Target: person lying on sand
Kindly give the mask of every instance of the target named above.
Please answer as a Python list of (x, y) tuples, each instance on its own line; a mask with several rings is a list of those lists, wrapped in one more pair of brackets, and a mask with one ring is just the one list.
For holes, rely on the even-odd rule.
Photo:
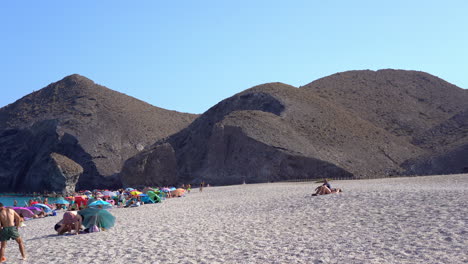
[(323, 185), (316, 188), (316, 193), (313, 194), (313, 196), (329, 194), (334, 193), (338, 193), (342, 192), (342, 190), (338, 188), (334, 189), (331, 189), (326, 186)]
[(337, 188), (331, 188), (331, 186), (327, 180), (325, 179), (324, 178), (324, 183), (320, 186), (315, 189), (316, 193), (312, 194), (313, 196), (329, 194), (333, 193), (337, 193), (342, 192), (342, 190)]
[(13, 239), (18, 243), (20, 252), (23, 260), (26, 260), (26, 256), (23, 242), (18, 231), (20, 224), (20, 217), (14, 210), (4, 207), (2, 203), (0, 203), (0, 239), (1, 243), (0, 252), (0, 262), (5, 262), (6, 258), (4, 255), (8, 240)]

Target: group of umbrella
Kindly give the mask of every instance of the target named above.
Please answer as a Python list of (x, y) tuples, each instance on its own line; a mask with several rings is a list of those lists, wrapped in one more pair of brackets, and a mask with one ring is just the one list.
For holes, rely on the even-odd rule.
[(83, 219), (82, 224), (86, 230), (91, 230), (96, 227), (102, 230), (112, 228), (115, 223), (115, 218), (110, 212), (106, 210), (115, 207), (134, 207), (146, 204), (159, 203), (163, 200), (169, 197), (181, 197), (185, 195), (187, 190), (180, 188), (151, 188), (147, 187), (140, 191), (136, 189), (132, 188), (121, 189), (116, 191), (104, 190), (85, 191), (79, 192), (75, 196), (61, 197), (52, 202), (51, 204), (41, 203), (37, 201), (30, 201), (29, 206), (25, 207), (10, 207), (26, 220), (33, 218), (55, 215), (58, 210), (76, 211)]

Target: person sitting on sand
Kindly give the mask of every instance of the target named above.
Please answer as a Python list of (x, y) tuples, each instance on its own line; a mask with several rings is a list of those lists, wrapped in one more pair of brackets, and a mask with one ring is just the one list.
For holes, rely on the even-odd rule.
[(6, 262), (5, 251), (7, 245), (7, 241), (11, 239), (15, 240), (18, 243), (20, 252), (23, 260), (26, 260), (26, 256), (23, 242), (18, 231), (20, 224), (20, 217), (13, 209), (5, 208), (1, 202), (0, 205), (0, 240), (1, 244), (0, 249), (0, 262)]

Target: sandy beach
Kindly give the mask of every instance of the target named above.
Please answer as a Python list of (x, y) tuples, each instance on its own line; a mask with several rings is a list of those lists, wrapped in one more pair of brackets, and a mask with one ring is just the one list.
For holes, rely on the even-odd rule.
[(194, 189), (187, 197), (169, 199), (160, 204), (147, 205), (137, 208), (110, 209), (117, 219), (116, 227), (105, 232), (63, 236), (57, 236), (52, 226), (60, 220), (61, 216), (28, 221), (20, 231), (25, 243), (29, 260), (19, 261), (20, 255), (15, 241), (9, 241), (6, 255), (9, 263), (230, 263), (468, 263), (468, 174), (440, 176), (346, 181), (332, 181), (333, 187), (344, 188), (344, 193), (312, 197), (311, 193), (318, 183), (283, 183), (253, 184), (205, 188), (201, 193)]

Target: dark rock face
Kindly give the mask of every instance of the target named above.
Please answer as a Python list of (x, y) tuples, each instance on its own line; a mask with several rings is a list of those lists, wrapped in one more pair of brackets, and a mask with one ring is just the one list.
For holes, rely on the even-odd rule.
[[(39, 174), (50, 172), (50, 153), (54, 152), (64, 156), (81, 166), (83, 171), (76, 184), (76, 189), (115, 188), (122, 185), (118, 175), (125, 160), (142, 150), (147, 146), (182, 129), (192, 122), (197, 116), (158, 108), (133, 98), (96, 84), (87, 78), (77, 75), (72, 75), (24, 97), (14, 103), (0, 109), (0, 153), (3, 157), (0, 161), (0, 178), (2, 182), (1, 188), (7, 191), (29, 191), (34, 184), (29, 183), (37, 177), (42, 178)], [(43, 185), (41, 191), (49, 190)], [(3, 186), (3, 182), (9, 183)]]
[(51, 165), (50, 178), (45, 180), (47, 184), (48, 182), (51, 186), (47, 189), (56, 190), (62, 190), (61, 193), (73, 193), (79, 178), (83, 172), (83, 168), (78, 164), (74, 162), (70, 159), (64, 156), (57, 153), (51, 153), (50, 158), (52, 163)]
[[(57, 127), (57, 120), (49, 120), (36, 123), (36, 124), (30, 128), (5, 130), (0, 133), (0, 157), (1, 161), (0, 174), (0, 179), (2, 183), (0, 186), (0, 191), (7, 192), (14, 190), (20, 192), (40, 192), (46, 190), (58, 192), (71, 192), (74, 188), (83, 171), (82, 167), (66, 157), (52, 151), (60, 151), (66, 147), (66, 137), (60, 137)], [(68, 150), (83, 154), (82, 150), (76, 148)]]
[(407, 170), (407, 174), (414, 175), (430, 175), (451, 174), (468, 173), (468, 144), (467, 144), (451, 149), (447, 152), (431, 156), (429, 155), (406, 161), (403, 165)]
[(270, 182), (293, 179), (299, 179), (329, 177), (352, 177), (351, 173), (331, 163), (321, 160), (305, 156), (288, 153), (281, 149), (258, 141), (242, 132), (241, 128), (237, 126), (226, 126), (222, 124), (218, 124), (214, 129), (212, 136), (209, 141), (207, 147), (208, 151), (201, 170), (194, 173), (195, 177), (210, 183), (219, 184), (239, 184), (243, 182), (254, 183)]
[[(273, 83), (254, 87), (221, 102), (206, 112), (185, 129), (157, 143), (146, 151), (125, 162), (121, 176), (124, 183), (139, 184), (152, 173), (159, 176), (153, 176), (153, 185), (166, 185), (168, 179), (172, 179), (171, 184), (204, 181), (214, 184), (236, 184), (245, 182), (263, 182), (296, 179), (334, 177), (365, 178), (389, 175), (424, 174), (459, 172), (468, 168), (468, 162), (465, 158), (467, 141), (466, 126), (466, 112), (467, 92), (438, 78), (425, 73), (411, 71), (384, 70), (380, 71), (355, 71), (336, 74), (313, 82), (299, 89), (285, 84)], [(172, 160), (163, 166), (152, 160), (158, 160), (168, 154)], [(445, 138), (449, 130), (453, 134), (449, 139)]]
[(170, 144), (165, 143), (156, 146), (149, 151), (144, 151), (126, 162), (127, 166), (123, 168), (122, 174), (126, 175), (124, 182), (126, 186), (133, 186), (137, 187), (142, 186), (169, 186), (172, 182), (177, 181), (176, 160), (174, 150)]

